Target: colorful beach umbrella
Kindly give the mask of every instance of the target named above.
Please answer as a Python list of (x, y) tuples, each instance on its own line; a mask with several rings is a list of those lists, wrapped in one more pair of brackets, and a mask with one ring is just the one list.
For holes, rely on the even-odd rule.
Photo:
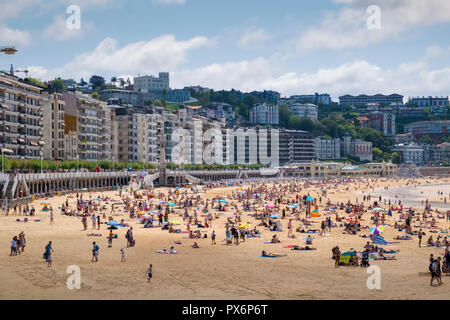
[(44, 201), (39, 204), (41, 205), (50, 205), (50, 202), (48, 201)]
[(176, 205), (174, 203), (170, 202), (166, 203), (170, 206), (174, 207)]
[(228, 203), (228, 201), (224, 200), (218, 200), (218, 202), (224, 203)]
[(270, 218), (281, 218), (281, 216), (279, 215), (270, 215)]
[(306, 198), (306, 201), (313, 202), (314, 202), (314, 201), (313, 197), (309, 196)]
[(242, 224), (241, 223), (240, 228), (249, 228), (252, 226), (249, 224)]
[(177, 221), (172, 221), (171, 224), (174, 225), (181, 225), (181, 223)]
[(384, 226), (376, 226), (370, 229), (370, 234), (374, 235), (379, 234), (383, 232), (384, 232), (385, 229)]

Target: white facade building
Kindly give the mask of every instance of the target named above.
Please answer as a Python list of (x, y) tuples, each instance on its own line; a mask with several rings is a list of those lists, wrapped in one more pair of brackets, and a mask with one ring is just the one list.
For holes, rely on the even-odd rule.
[(278, 105), (270, 106), (272, 105), (264, 104), (260, 104), (253, 107), (250, 111), (250, 122), (253, 124), (262, 124), (279, 125), (279, 109)]
[(325, 159), (340, 159), (341, 157), (341, 143), (339, 138), (336, 138), (332, 140), (326, 140), (319, 137), (315, 139), (316, 157), (318, 159), (324, 160)]
[(398, 153), (399, 153), (403, 163), (413, 162), (417, 165), (422, 165), (424, 162), (424, 148), (415, 143), (410, 143), (412, 144), (399, 144), (395, 146), (392, 150)]
[(294, 115), (296, 115), (300, 117), (305, 117), (309, 118), (313, 120), (317, 120), (318, 114), (318, 106), (310, 103), (301, 104), (299, 103), (295, 103), (289, 106), (289, 108), (290, 112)]
[(134, 91), (142, 92), (161, 91), (165, 89), (169, 90), (169, 72), (160, 72), (158, 77), (151, 76), (145, 75), (147, 76), (142, 76), (134, 77)]

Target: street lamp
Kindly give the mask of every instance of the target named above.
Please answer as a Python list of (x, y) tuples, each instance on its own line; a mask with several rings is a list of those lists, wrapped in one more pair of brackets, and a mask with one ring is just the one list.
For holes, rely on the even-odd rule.
[(77, 159), (77, 172), (79, 172), (78, 167), (79, 156), (78, 153), (76, 157)]
[(40, 154), (41, 166), (41, 176), (43, 173), (43, 154), (41, 150), (39, 153)]

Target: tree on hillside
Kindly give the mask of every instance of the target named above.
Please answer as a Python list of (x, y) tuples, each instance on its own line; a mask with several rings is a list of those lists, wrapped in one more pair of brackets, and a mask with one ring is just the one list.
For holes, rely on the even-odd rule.
[(89, 81), (90, 84), (92, 84), (94, 92), (96, 90), (100, 90), (104, 88), (106, 83), (104, 78), (100, 76), (96, 75), (92, 75)]
[(50, 87), (57, 92), (61, 92), (65, 90), (66, 90), (66, 88), (64, 82), (59, 78), (50, 82)]
[(396, 153), (398, 152), (393, 152), (395, 153), (392, 153), (391, 158), (393, 163), (396, 164), (400, 164), (401, 162), (401, 158), (400, 154)]

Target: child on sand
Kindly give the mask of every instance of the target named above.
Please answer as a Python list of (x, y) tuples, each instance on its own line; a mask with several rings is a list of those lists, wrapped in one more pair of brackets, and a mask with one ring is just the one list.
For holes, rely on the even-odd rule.
[(121, 262), (126, 262), (125, 253), (125, 252), (124, 248), (122, 248), (120, 249), (121, 255)]
[(147, 271), (148, 279), (148, 281), (149, 283), (152, 277), (152, 265), (151, 263)]

